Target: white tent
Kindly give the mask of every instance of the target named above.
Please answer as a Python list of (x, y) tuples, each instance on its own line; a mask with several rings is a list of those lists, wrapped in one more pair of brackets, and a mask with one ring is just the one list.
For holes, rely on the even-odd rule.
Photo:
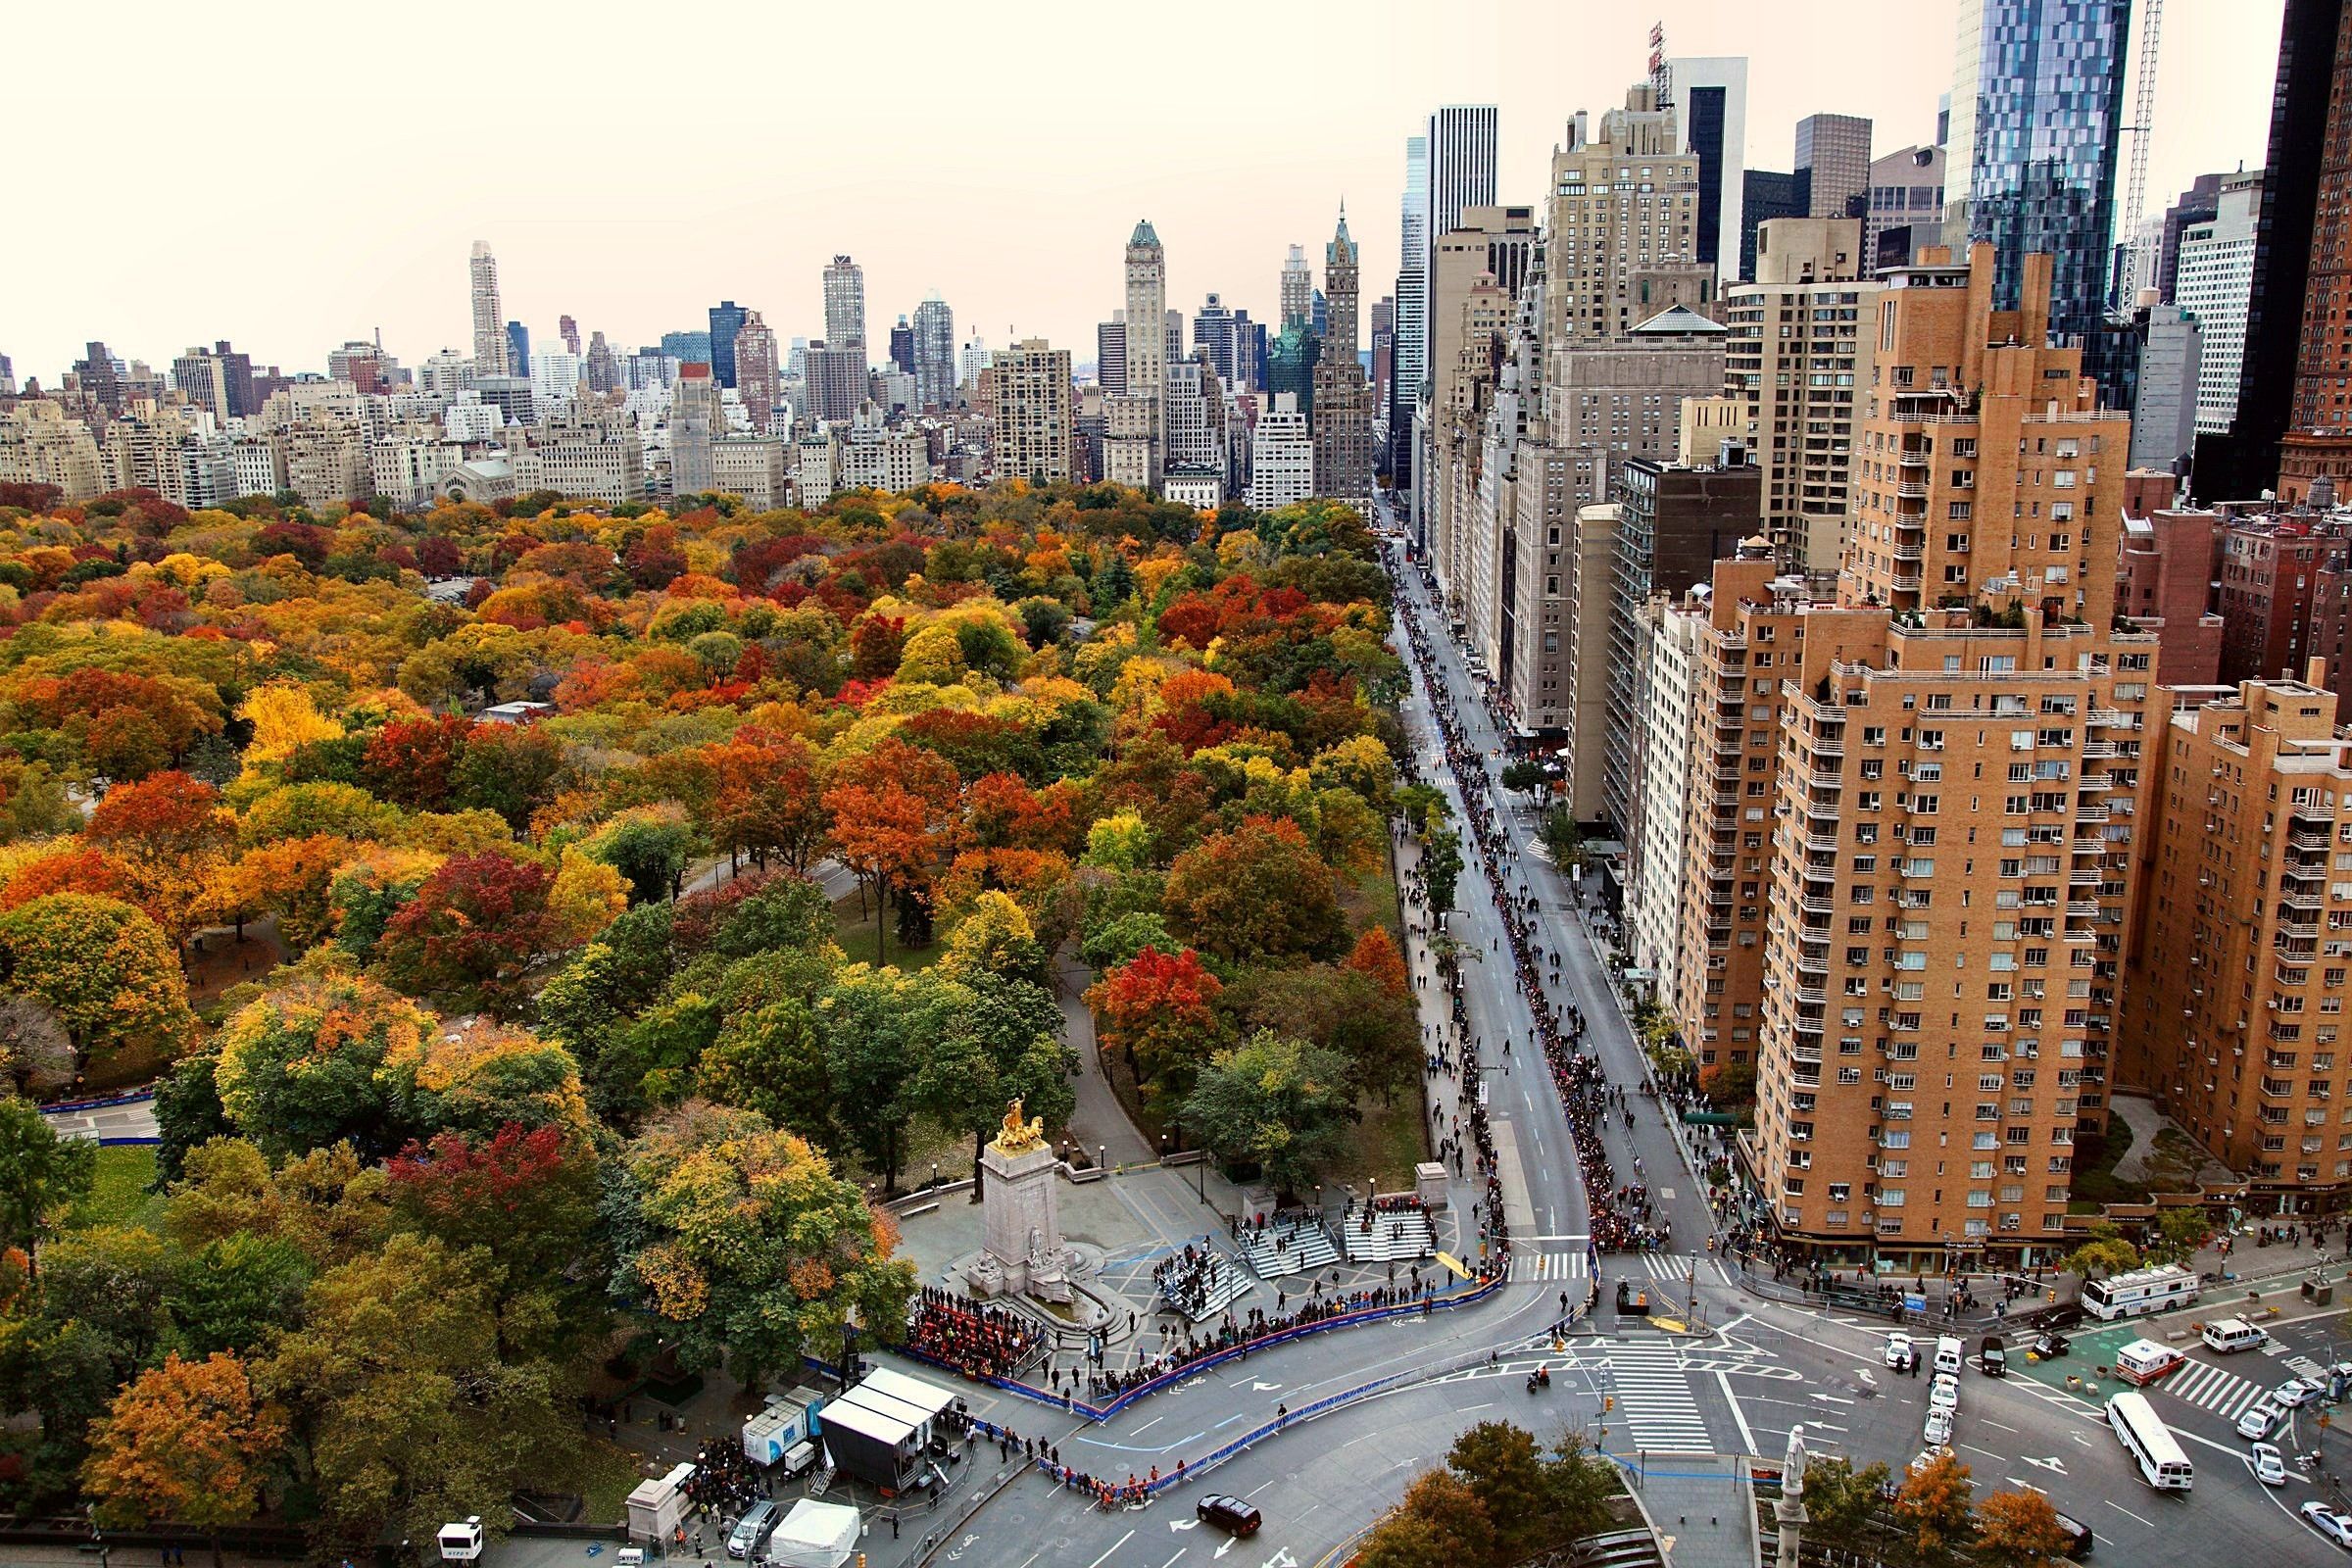
[(765, 1553), (776, 1568), (841, 1568), (855, 1551), (860, 1529), (860, 1517), (857, 1507), (803, 1498), (797, 1502), (769, 1539)]

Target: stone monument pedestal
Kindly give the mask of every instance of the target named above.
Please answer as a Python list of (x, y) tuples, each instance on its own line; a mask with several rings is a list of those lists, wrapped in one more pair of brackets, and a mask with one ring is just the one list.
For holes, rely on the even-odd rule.
[(1444, 1210), (1448, 1204), (1448, 1172), (1444, 1164), (1433, 1161), (1418, 1163), (1415, 1168), (1416, 1193), (1423, 1205), (1432, 1210)]
[(983, 1249), (980, 1256), (965, 1268), (965, 1280), (975, 1295), (985, 1298), (1005, 1294), (1028, 1294), (1049, 1301), (1067, 1304), (1075, 1298), (1071, 1280), (1077, 1265), (1076, 1252), (1064, 1242), (1058, 1221), (1058, 1160), (1032, 1125), (1019, 1125), (1017, 1102), (1002, 1135), (983, 1149), (980, 1163), (983, 1174)]

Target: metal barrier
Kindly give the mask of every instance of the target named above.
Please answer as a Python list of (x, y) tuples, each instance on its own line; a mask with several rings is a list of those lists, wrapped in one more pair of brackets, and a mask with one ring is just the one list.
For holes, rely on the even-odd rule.
[(1496, 1275), (1469, 1288), (1409, 1302), (1363, 1308), (1308, 1324), (1298, 1325), (1245, 1342), (1164, 1372), (1099, 1406), (1069, 1396), (1054, 1395), (1016, 1380), (995, 1377), (976, 1377), (950, 1363), (909, 1347), (893, 1348), (898, 1354), (1057, 1410), (1100, 1423), (1171, 1384), (1230, 1361), (1306, 1336), (1437, 1310), (1449, 1310), (1481, 1301), (1506, 1285), (1508, 1276)]

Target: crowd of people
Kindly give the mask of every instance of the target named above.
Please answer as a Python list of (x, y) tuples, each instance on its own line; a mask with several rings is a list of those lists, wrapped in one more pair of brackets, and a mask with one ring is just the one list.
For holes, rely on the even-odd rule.
[(691, 1506), (688, 1511), (691, 1523), (681, 1523), (672, 1545), (702, 1550), (702, 1530), (711, 1526), (721, 1538), (754, 1502), (772, 1496), (772, 1481), (745, 1455), (741, 1446), (714, 1439), (702, 1444), (696, 1453), (693, 1472), (681, 1487)]
[(908, 1347), (972, 1378), (1012, 1377), (1045, 1348), (1042, 1328), (1019, 1313), (976, 1302), (954, 1292), (930, 1286), (922, 1290), (910, 1315)]
[[(1471, 745), (1419, 620), (1405, 604), (1399, 617), (1423, 681), (1466, 820), (1471, 860), (1484, 874), (1506, 936), (1494, 944), (1496, 955), (1507, 945), (1513, 979), (1533, 1018), (1535, 1034), (1566, 1112), (1592, 1214), (1593, 1244), (1603, 1251), (1662, 1249), (1671, 1243), (1671, 1226), (1657, 1217), (1639, 1154), (1633, 1155), (1633, 1181), (1619, 1181), (1600, 1130), (1612, 1113), (1634, 1124), (1623, 1087), (1609, 1083), (1595, 1054), (1581, 1049), (1585, 1019), (1574, 1004), (1551, 1004), (1544, 985), (1560, 978), (1561, 955), (1536, 944), (1535, 896), (1510, 873), (1511, 847), (1495, 805), (1484, 753)], [(1452, 996), (1451, 1038), (1440, 1037), (1433, 1071), (1456, 1075), (1465, 1087), (1477, 1083), (1479, 1039), (1469, 1031), (1459, 967), (1443, 958)], [(1489, 1196), (1479, 1207), (1499, 1217), (1500, 1196), (1489, 1143), (1478, 1167), (1489, 1175)], [(1426, 883), (1417, 880), (1407, 898), (1426, 910)], [(1465, 1092), (1474, 1126), (1483, 1126), (1484, 1109)], [(1511, 1040), (1502, 1040), (1503, 1072), (1511, 1070)], [(1499, 724), (1504, 716), (1490, 696), (1491, 716)], [(1458, 1144), (1452, 1161), (1460, 1168)]]
[(1199, 1245), (1188, 1242), (1181, 1250), (1153, 1266), (1152, 1273), (1155, 1289), (1167, 1306), (1196, 1322), (1210, 1315), (1216, 1292), (1228, 1279), (1235, 1266), (1232, 1260), (1209, 1246), (1205, 1236)]

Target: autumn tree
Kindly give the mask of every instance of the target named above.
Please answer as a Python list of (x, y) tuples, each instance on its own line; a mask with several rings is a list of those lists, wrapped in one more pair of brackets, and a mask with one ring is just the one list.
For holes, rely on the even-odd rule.
[(1347, 967), (1366, 976), (1383, 992), (1394, 997), (1409, 1000), (1413, 991), (1406, 967), (1387, 927), (1373, 924), (1362, 932), (1346, 961)]
[(361, 772), (363, 781), (376, 796), (410, 809), (442, 810), (451, 803), (457, 786), (458, 772), (474, 727), (471, 721), (456, 714), (432, 717), (390, 720), (368, 737)]
[(44, 1004), (64, 1023), (76, 1048), (92, 1059), (107, 1059), (131, 1051), (172, 1054), (194, 1030), (181, 971), (172, 948), (155, 922), (137, 908), (114, 899), (60, 892), (37, 899), (0, 915), (0, 985)]
[(1441, 1469), (1425, 1472), (1410, 1485), (1398, 1505), (1377, 1523), (1353, 1557), (1358, 1568), (1478, 1568), (1498, 1561), (1494, 1524), (1477, 1494), (1456, 1474)]
[(1169, 955), (1147, 944), (1131, 960), (1102, 977), (1085, 995), (1096, 1013), (1100, 1039), (1125, 1054), (1139, 1082), (1158, 1093), (1181, 1094), (1213, 1052), (1221, 1036), (1216, 1004), (1223, 987), (1191, 948)]
[(282, 1412), (257, 1396), (243, 1361), (220, 1351), (197, 1361), (184, 1361), (174, 1352), (121, 1392), (97, 1432), (82, 1477), (98, 1522), (113, 1528), (142, 1528), (158, 1521), (203, 1531), (211, 1541), (216, 1568), (222, 1564), (220, 1530), (251, 1521), (261, 1510), (266, 1483), (286, 1439)]
[(615, 1289), (675, 1327), (688, 1365), (714, 1366), (723, 1347), (737, 1380), (752, 1386), (809, 1352), (830, 1360), (842, 1352), (842, 1325), (854, 1320), (886, 1337), (897, 1334), (915, 1286), (914, 1265), (895, 1258), (897, 1233), (887, 1214), (870, 1210), (855, 1185), (834, 1176), (824, 1156), (796, 1135), (774, 1130), (759, 1113), (697, 1102), (653, 1125), (627, 1148), (617, 1199), (628, 1218)]
[(1355, 1088), (1390, 1101), (1416, 1082), (1424, 1059), (1417, 1014), (1410, 1000), (1382, 988), (1362, 971), (1342, 964), (1256, 968), (1244, 971), (1223, 997), (1224, 1010), (1238, 1018), (1241, 1031), (1264, 1026), (1334, 1052), (1348, 1063)]
[[(876, 962), (887, 961), (883, 906), (886, 895), (897, 897), (903, 907), (923, 906), (932, 868), (947, 846), (956, 817), (956, 775), (953, 767), (936, 754), (888, 738), (864, 757), (848, 760), (838, 766), (823, 801), (833, 819), (833, 838), (839, 858), (876, 897)], [(910, 934), (903, 917), (902, 941)]]
[(1915, 1465), (1899, 1485), (1891, 1505), (1894, 1519), (1910, 1539), (1922, 1568), (1958, 1563), (1964, 1559), (1974, 1539), (1971, 1471), (1947, 1451)]
[(481, 724), (469, 731), (462, 754), (452, 767), (451, 776), (460, 806), (497, 811), (516, 833), (527, 830), (534, 812), (554, 800), (570, 779), (571, 767), (561, 740), (536, 725)]
[(1232, 961), (1301, 956), (1332, 959), (1345, 951), (1347, 923), (1339, 904), (1334, 873), (1316, 855), (1297, 824), (1286, 819), (1252, 818), (1233, 830), (1213, 835), (1175, 860), (1166, 879), (1165, 915), (1172, 933), (1189, 944)]
[(300, 979), (269, 992), (233, 1013), (222, 1030), (215, 1079), (223, 1113), (237, 1130), (270, 1153), (299, 1153), (348, 1140), (363, 1152), (379, 1156), (396, 1150), (418, 1130), (418, 1108), (406, 1083), (424, 1054), (434, 1021), (429, 1012), (372, 981), (349, 975)]
[(749, 854), (763, 869), (771, 856), (796, 872), (807, 872), (826, 841), (830, 824), (812, 753), (805, 742), (795, 740), (772, 745), (735, 744), (713, 750), (716, 783), (709, 826), (713, 842), (734, 856)]
[(412, 993), (471, 992), (495, 1003), (514, 1000), (527, 971), (564, 948), (550, 902), (556, 875), (542, 864), (499, 853), (455, 857), (433, 871), (386, 925), (380, 960), (386, 974)]
[(2073, 1542), (2059, 1524), (2056, 1510), (2046, 1496), (2033, 1490), (1994, 1492), (1978, 1504), (1975, 1516), (1977, 1557), (1987, 1568), (2061, 1568)]
[(175, 946), (182, 945), (195, 925), (218, 869), (225, 860), (234, 839), (234, 827), (220, 804), (220, 792), (211, 785), (177, 772), (164, 772), (111, 789), (92, 813), (83, 837), (92, 844), (108, 850), (121, 861), (135, 893), (134, 902), (152, 911)]

